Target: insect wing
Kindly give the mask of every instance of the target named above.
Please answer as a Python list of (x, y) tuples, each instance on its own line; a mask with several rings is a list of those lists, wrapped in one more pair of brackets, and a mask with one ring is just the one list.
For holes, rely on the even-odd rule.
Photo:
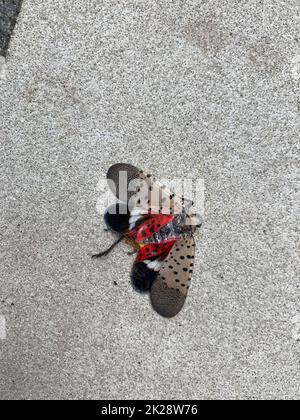
[(140, 262), (148, 260), (158, 259), (161, 263), (164, 260), (169, 253), (175, 243), (176, 243), (177, 239), (175, 238), (171, 238), (159, 243), (151, 243), (146, 245), (141, 248), (137, 257), (137, 261)]
[(162, 263), (169, 253), (176, 242), (176, 238), (172, 238), (157, 244), (154, 243), (143, 246), (140, 250), (138, 254), (133, 268), (131, 277), (134, 288), (142, 292), (149, 291), (154, 281), (157, 277)]
[(147, 217), (146, 216), (145, 221), (139, 223), (137, 227), (131, 230), (128, 234), (130, 238), (140, 242), (144, 241), (146, 238), (150, 238), (152, 237), (173, 220), (174, 216), (166, 215), (151, 215)]
[(151, 287), (150, 297), (153, 308), (161, 315), (168, 318), (172, 317), (179, 313), (185, 302), (190, 284), (193, 271), (194, 263), (195, 245), (193, 237), (188, 236), (178, 240), (163, 263), (158, 276)]
[(130, 164), (118, 163), (109, 168), (107, 175), (108, 185), (119, 200), (128, 203), (130, 210), (135, 211), (137, 208), (145, 210), (146, 213), (153, 213), (170, 215), (175, 214), (179, 214), (183, 212), (183, 200), (175, 195), (171, 190), (157, 181), (153, 176), (142, 171)]

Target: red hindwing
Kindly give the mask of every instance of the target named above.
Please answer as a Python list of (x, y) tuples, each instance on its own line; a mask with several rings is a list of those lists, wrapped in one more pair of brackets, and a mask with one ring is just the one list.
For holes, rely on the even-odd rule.
[(170, 215), (152, 214), (147, 217), (146, 215), (146, 220), (127, 234), (129, 238), (134, 240), (140, 243), (146, 239), (153, 237), (154, 234), (159, 232), (160, 230), (174, 219), (174, 216)]
[(164, 260), (169, 254), (173, 246), (177, 241), (177, 238), (170, 238), (161, 242), (148, 244), (142, 247), (139, 252), (137, 258), (136, 262), (142, 262), (146, 260), (155, 259)]

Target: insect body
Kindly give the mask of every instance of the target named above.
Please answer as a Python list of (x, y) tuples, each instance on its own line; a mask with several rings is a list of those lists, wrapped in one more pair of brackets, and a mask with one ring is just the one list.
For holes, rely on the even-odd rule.
[(193, 235), (199, 224), (199, 218), (195, 215), (189, 214), (189, 210), (184, 199), (176, 196), (169, 189), (158, 182), (150, 175), (129, 164), (115, 164), (109, 170), (107, 176), (108, 184), (120, 202), (116, 205), (111, 206), (107, 211), (105, 217), (106, 224), (113, 230), (121, 235), (115, 244), (103, 253), (96, 255), (97, 258), (108, 254), (118, 242), (124, 239), (129, 244), (138, 252), (132, 273), (132, 280), (134, 287), (140, 291), (150, 291), (150, 297), (153, 308), (161, 315), (167, 317), (173, 317), (180, 311), (184, 304), (190, 284), (194, 265), (195, 244)]

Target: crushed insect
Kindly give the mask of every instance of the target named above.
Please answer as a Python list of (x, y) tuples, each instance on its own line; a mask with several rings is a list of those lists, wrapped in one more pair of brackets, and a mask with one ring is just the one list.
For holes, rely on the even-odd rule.
[(110, 229), (119, 234), (119, 238), (109, 249), (94, 256), (101, 257), (108, 255), (116, 245), (123, 240), (132, 247), (137, 256), (131, 275), (133, 287), (141, 292), (150, 292), (150, 299), (153, 307), (160, 315), (170, 318), (179, 313), (185, 302), (190, 285), (193, 271), (195, 248), (194, 233), (201, 223), (198, 216), (190, 212), (191, 201), (177, 196), (165, 186), (156, 181), (152, 176), (129, 164), (118, 163), (109, 168), (107, 175), (108, 184), (120, 202), (109, 207), (106, 212), (105, 217), (106, 224)]

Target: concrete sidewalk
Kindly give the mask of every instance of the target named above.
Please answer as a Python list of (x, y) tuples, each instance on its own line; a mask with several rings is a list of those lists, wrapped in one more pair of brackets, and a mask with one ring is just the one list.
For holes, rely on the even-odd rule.
[[(137, 0), (45, 0), (41, 2), (24, 0), (7, 59), (6, 80), (0, 79), (1, 280), (0, 299), (0, 395), (2, 399), (86, 398), (91, 399), (133, 398), (210, 399), (295, 399), (300, 397), (299, 341), (300, 323), (299, 290), (299, 154), (299, 82), (300, 78), (299, 5), (298, 0), (231, 2), (223, 1)], [(198, 237), (196, 268), (187, 304), (179, 316), (171, 320), (162, 319), (151, 308), (147, 297), (132, 291), (129, 275), (133, 259), (122, 246), (104, 262), (91, 261), (91, 254), (111, 244), (111, 234), (103, 231), (103, 224), (96, 211), (98, 181), (112, 163), (129, 162), (152, 171), (158, 178), (203, 177), (206, 185), (205, 224)]]

